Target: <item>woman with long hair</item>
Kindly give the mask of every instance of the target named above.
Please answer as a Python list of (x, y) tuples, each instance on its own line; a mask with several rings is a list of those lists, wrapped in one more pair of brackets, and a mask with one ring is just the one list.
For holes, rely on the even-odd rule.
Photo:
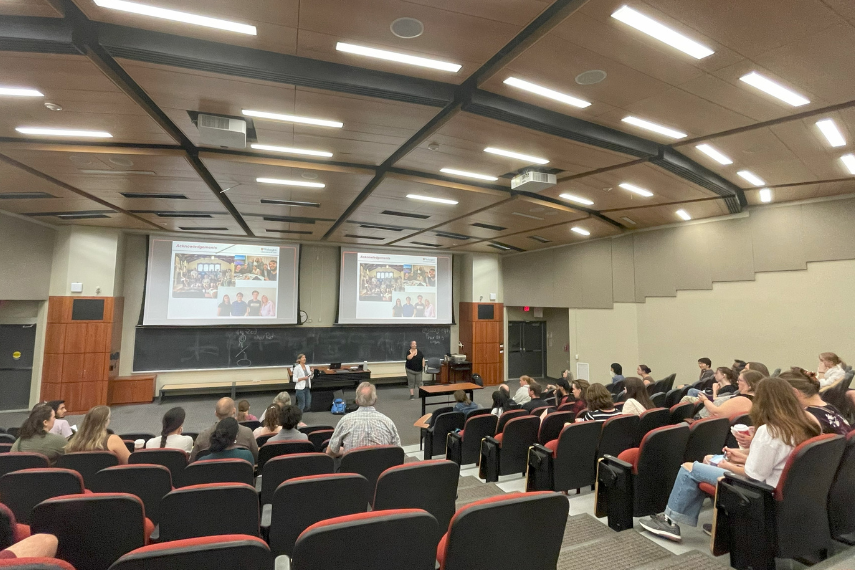
[(621, 411), (615, 408), (611, 393), (601, 384), (595, 383), (590, 385), (586, 393), (587, 411), (581, 419), (585, 421), (600, 420), (605, 420), (611, 417), (621, 414)]
[(258, 421), (258, 418), (249, 412), (250, 410), (250, 402), (247, 400), (242, 400), (238, 402), (237, 411), (237, 418), (238, 422), (254, 421)]
[(295, 390), (297, 405), (303, 412), (309, 412), (311, 408), (311, 380), (313, 373), (312, 367), (307, 366), (305, 354), (299, 354), (292, 370), (292, 380), (295, 384)]
[(458, 390), (454, 392), (453, 396), (456, 402), (453, 410), (457, 412), (463, 412), (466, 416), (472, 411), (479, 409), (481, 407), (470, 400), (466, 392), (462, 390)]
[(627, 397), (622, 410), (622, 414), (640, 415), (645, 411), (655, 407), (647, 392), (647, 388), (641, 379), (634, 377), (627, 377), (624, 385)]
[(49, 404), (42, 403), (35, 406), (19, 429), (18, 439), (12, 444), (11, 452), (31, 452), (40, 453), (46, 456), (52, 464), (64, 453), (67, 440), (59, 434), (50, 433), (55, 421), (55, 412)]
[(737, 383), (738, 391), (733, 397), (719, 403), (709, 399), (705, 393), (700, 393), (698, 397), (704, 404), (704, 409), (697, 415), (701, 418), (708, 417), (730, 417), (745, 414), (751, 411), (755, 392), (758, 386), (764, 379), (763, 374), (755, 370), (745, 369), (740, 373)]
[(587, 393), (590, 386), (589, 381), (582, 379), (576, 379), (571, 382), (571, 392), (574, 399), (573, 408), (570, 410), (573, 414), (572, 419), (583, 410), (587, 409)]
[(806, 375), (801, 369), (794, 368), (789, 371), (781, 373), (778, 377), (787, 381), (794, 390), (794, 394), (804, 409), (820, 423), (823, 433), (846, 435), (851, 431), (852, 427), (836, 407), (825, 402), (819, 394), (820, 384), (817, 378)]
[(275, 403), (268, 406), (263, 416), (262, 425), (253, 431), (253, 435), (256, 439), (260, 437), (276, 435), (281, 430), (281, 426), (279, 423), (279, 414), (281, 409), (279, 405)]
[(819, 362), (817, 370), (817, 377), (822, 388), (826, 388), (831, 386), (843, 378), (845, 374), (845, 364), (839, 356), (832, 352), (824, 352), (819, 355)]
[(715, 464), (695, 462), (682, 464), (670, 496), (665, 512), (639, 520), (640, 526), (652, 533), (674, 541), (681, 541), (679, 524), (696, 526), (699, 513), (706, 494), (699, 489), (699, 483), (717, 484), (718, 478), (728, 471), (760, 481), (774, 487), (778, 484), (789, 455), (796, 446), (809, 439), (821, 434), (821, 430), (815, 418), (804, 411), (788, 382), (780, 378), (765, 378), (757, 387), (750, 416), (756, 431), (748, 444), (747, 455), (739, 450), (727, 449), (724, 458)]
[(82, 451), (89, 451), (104, 450), (112, 452), (117, 458), (120, 464), (127, 464), (130, 452), (118, 435), (108, 433), (107, 429), (110, 422), (111, 412), (108, 406), (94, 406), (86, 415), (81, 423), (79, 431), (69, 441), (65, 449), (66, 453)]
[(148, 449), (166, 448), (171, 449), (179, 449), (189, 454), (192, 450), (194, 442), (190, 436), (182, 435), (186, 412), (182, 407), (176, 407), (167, 411), (162, 418), (162, 428), (160, 436), (148, 440), (145, 447)]
[(199, 459), (199, 461), (234, 458), (245, 460), (251, 464), (254, 464), (254, 458), (251, 452), (244, 447), (236, 445), (235, 441), (238, 433), (239, 424), (235, 418), (227, 417), (219, 422), (216, 427), (210, 438), (210, 445), (209, 449), (210, 453)]

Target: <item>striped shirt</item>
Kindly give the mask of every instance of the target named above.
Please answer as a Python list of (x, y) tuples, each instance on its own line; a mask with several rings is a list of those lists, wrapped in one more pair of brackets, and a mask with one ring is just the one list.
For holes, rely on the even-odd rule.
[(329, 442), (329, 450), (337, 454), (359, 447), (368, 446), (393, 445), (400, 446), (401, 442), (395, 424), (386, 416), (379, 412), (372, 406), (361, 407), (356, 411), (346, 415), (339, 421)]
[(597, 421), (606, 420), (614, 416), (620, 415), (622, 414), (621, 410), (615, 410), (607, 412), (608, 411), (598, 410), (593, 412), (587, 411), (584, 416), (584, 421)]

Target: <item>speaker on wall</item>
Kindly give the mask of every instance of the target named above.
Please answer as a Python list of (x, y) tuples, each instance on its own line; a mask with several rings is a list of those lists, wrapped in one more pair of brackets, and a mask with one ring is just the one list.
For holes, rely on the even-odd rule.
[(84, 320), (102, 321), (104, 318), (104, 299), (74, 299), (72, 306), (72, 314), (71, 318), (73, 321)]
[(495, 306), (492, 304), (479, 304), (477, 308), (477, 314), (479, 320), (494, 320), (494, 312)]

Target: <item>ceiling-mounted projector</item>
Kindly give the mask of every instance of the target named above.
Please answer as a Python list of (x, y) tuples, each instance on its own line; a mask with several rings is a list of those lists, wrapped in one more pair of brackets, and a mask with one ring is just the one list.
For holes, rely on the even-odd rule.
[(533, 170), (529, 170), (512, 178), (511, 189), (532, 192), (538, 192), (547, 188), (553, 186), (558, 182), (555, 174), (551, 174), (540, 172)]
[(197, 121), (197, 127), (201, 135), (200, 142), (205, 145), (215, 146), (225, 148), (246, 149), (246, 139), (247, 123), (243, 120), (199, 113)]

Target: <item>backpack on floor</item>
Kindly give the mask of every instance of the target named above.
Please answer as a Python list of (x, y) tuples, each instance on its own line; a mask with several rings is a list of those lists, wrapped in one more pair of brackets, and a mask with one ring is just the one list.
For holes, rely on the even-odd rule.
[(331, 413), (335, 415), (345, 415), (346, 406), (344, 400), (340, 398), (336, 398), (333, 402), (331, 408)]

